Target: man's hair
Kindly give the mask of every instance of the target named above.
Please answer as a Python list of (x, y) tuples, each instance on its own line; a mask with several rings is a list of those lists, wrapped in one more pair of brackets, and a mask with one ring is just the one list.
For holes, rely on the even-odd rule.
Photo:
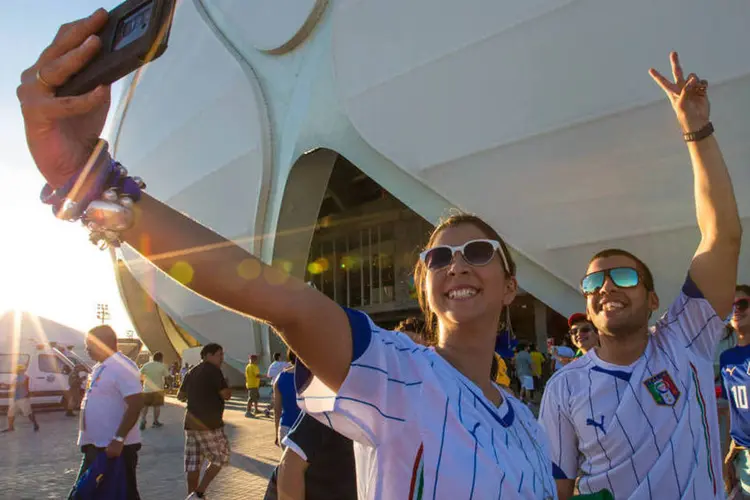
[(281, 355), (281, 353), (277, 352), (273, 355), (274, 362), (275, 361), (280, 361)]
[(214, 355), (217, 351), (223, 350), (222, 346), (216, 343), (209, 343), (202, 348), (200, 353), (201, 359), (205, 359), (209, 355)]
[(655, 291), (653, 275), (647, 265), (640, 259), (633, 254), (623, 249), (611, 248), (600, 251), (589, 260), (589, 265), (598, 259), (616, 256), (625, 256), (636, 262), (636, 269), (641, 275), (645, 288), (649, 291)]
[(157, 362), (162, 362), (163, 360), (163, 354), (159, 351), (158, 351), (153, 354), (153, 360)]
[(750, 296), (750, 285), (746, 284), (740, 284), (736, 286), (736, 292), (740, 292), (745, 294), (746, 295)]
[(89, 330), (88, 334), (98, 339), (100, 343), (115, 350), (117, 346), (117, 336), (114, 330), (108, 325), (99, 325)]

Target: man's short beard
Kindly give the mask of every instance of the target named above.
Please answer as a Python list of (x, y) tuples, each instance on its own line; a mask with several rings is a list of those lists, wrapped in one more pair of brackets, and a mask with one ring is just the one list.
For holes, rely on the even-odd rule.
[(648, 320), (649, 316), (645, 303), (641, 308), (633, 310), (629, 316), (628, 321), (610, 328), (600, 325), (594, 324), (602, 337), (611, 337), (615, 339), (624, 339), (639, 334), (648, 327)]

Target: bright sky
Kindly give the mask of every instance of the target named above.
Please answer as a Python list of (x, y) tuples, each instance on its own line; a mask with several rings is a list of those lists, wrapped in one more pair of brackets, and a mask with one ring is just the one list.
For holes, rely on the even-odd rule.
[[(97, 303), (108, 303), (111, 318), (109, 322), (121, 337), (133, 327), (119, 295), (109, 254), (101, 251), (88, 242), (87, 233), (80, 225), (56, 220), (48, 207), (41, 204), (38, 195), (44, 181), (36, 169), (27, 148), (16, 90), (21, 72), (35, 61), (39, 53), (50, 43), (60, 24), (91, 14), (98, 6), (110, 9), (120, 2), (113, 0), (35, 0), (5, 2), (0, 20), (0, 44), (3, 48), (3, 62), (0, 77), (0, 196), (0, 312), (14, 308), (27, 311), (78, 329), (87, 330), (96, 324)], [(113, 98), (119, 97), (121, 86), (115, 86)]]

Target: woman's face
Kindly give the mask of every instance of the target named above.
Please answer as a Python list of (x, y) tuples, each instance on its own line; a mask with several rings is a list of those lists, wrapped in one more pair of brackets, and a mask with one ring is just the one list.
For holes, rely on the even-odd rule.
[[(735, 307), (734, 307), (730, 322), (732, 327), (737, 331), (745, 333), (750, 333), (750, 308), (745, 308), (744, 310), (735, 303)], [(735, 302), (739, 299), (749, 299), (750, 296), (743, 292), (739, 291), (735, 293)]]
[[(427, 270), (425, 282), (426, 296), (431, 309), (435, 312), (441, 325), (452, 324), (464, 324), (484, 320), (498, 321), (503, 307), (510, 304), (516, 295), (517, 287), (515, 278), (506, 278), (501, 258), (496, 251), (490, 262), (483, 266), (473, 266), (467, 263), (460, 254), (455, 254), (451, 265), (435, 270)], [(487, 235), (471, 223), (466, 223), (443, 229), (434, 240), (432, 247), (442, 245), (459, 246), (469, 241), (479, 239), (488, 239)]]

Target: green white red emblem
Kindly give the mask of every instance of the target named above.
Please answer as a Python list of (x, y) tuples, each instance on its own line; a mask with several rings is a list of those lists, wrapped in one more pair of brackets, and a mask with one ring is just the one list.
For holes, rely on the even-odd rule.
[(642, 383), (646, 386), (657, 405), (673, 407), (679, 399), (680, 395), (680, 391), (674, 381), (666, 370), (651, 377)]

